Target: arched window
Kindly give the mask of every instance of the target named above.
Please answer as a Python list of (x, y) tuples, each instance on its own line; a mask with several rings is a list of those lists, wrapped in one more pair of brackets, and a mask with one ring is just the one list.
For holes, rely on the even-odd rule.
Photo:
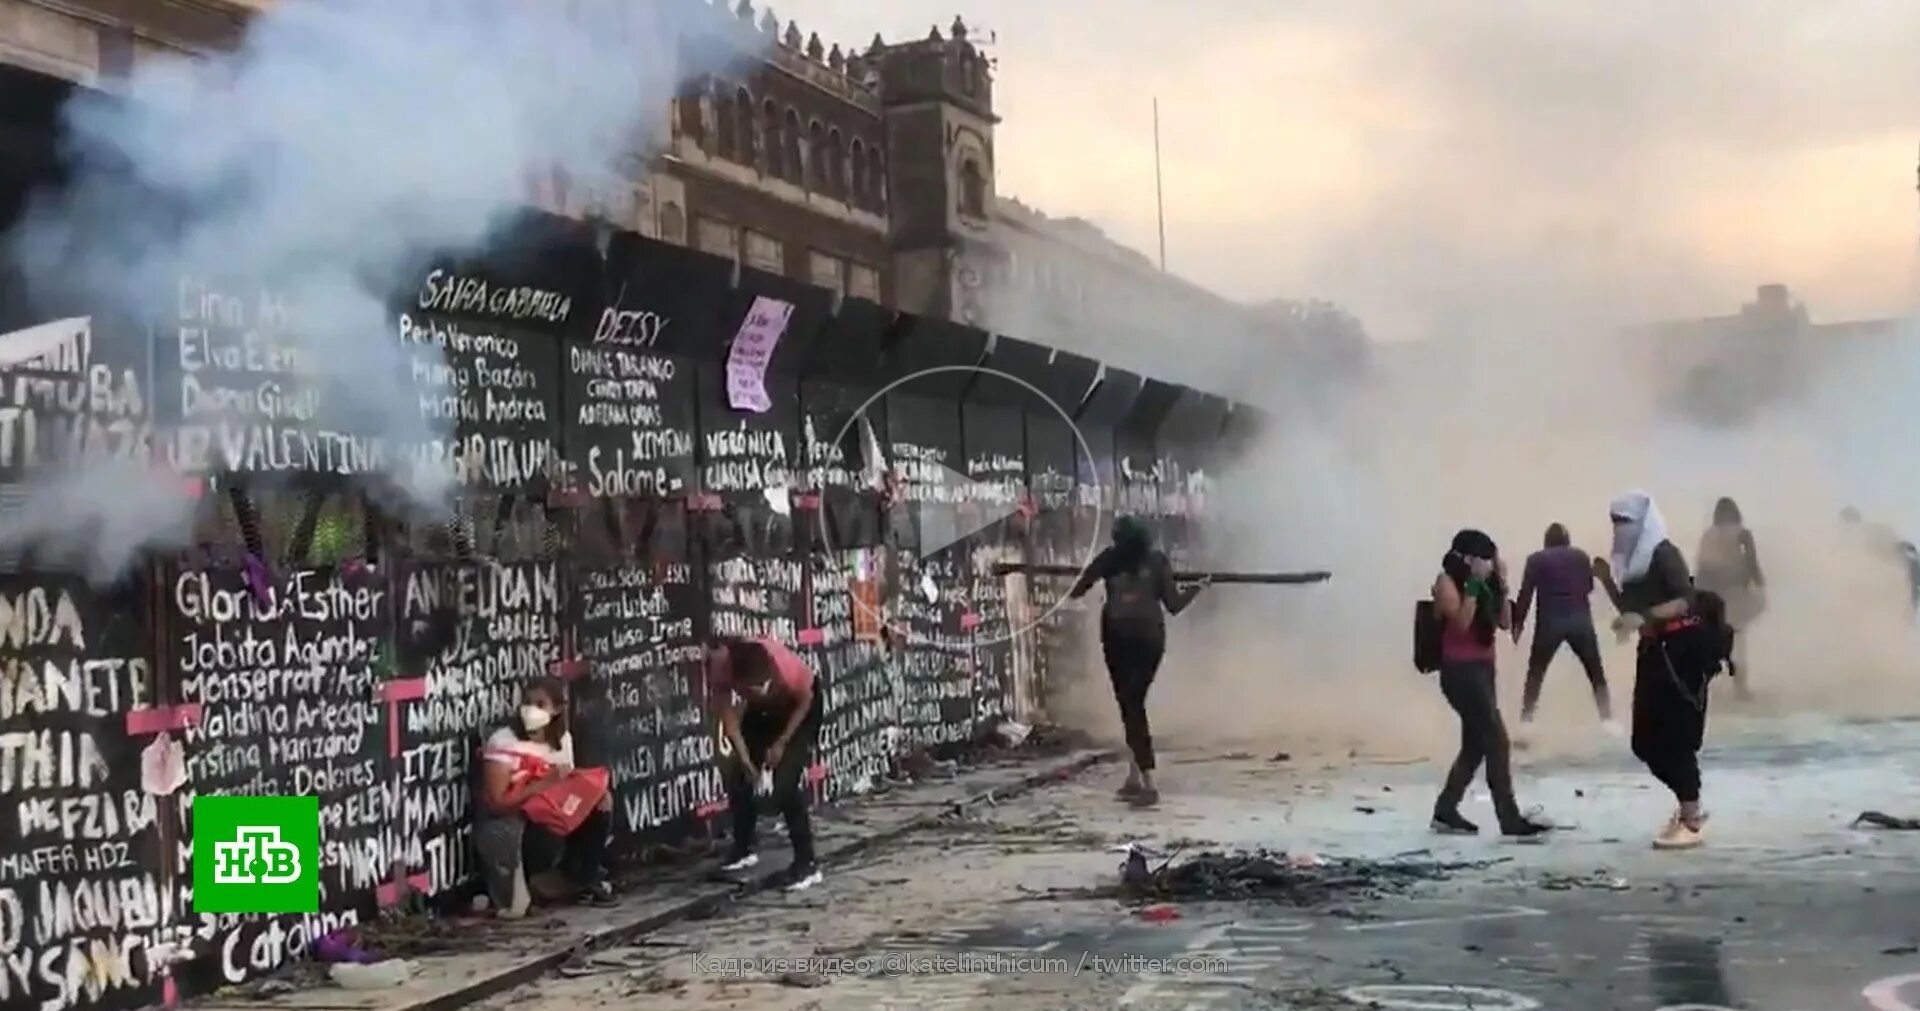
[(877, 210), (884, 211), (887, 205), (888, 197), (887, 179), (880, 149), (877, 145), (868, 149), (868, 182), (871, 189), (872, 206)]
[(769, 176), (775, 178), (784, 178), (786, 171), (783, 160), (784, 151), (779, 110), (774, 102), (770, 99), (764, 103), (762, 112), (763, 132), (763, 146), (766, 162), (766, 171)]
[(784, 159), (785, 178), (789, 181), (797, 184), (802, 181), (804, 164), (801, 154), (803, 139), (803, 128), (796, 110), (790, 107), (786, 112), (784, 126)]
[(975, 94), (978, 69), (976, 61), (971, 51), (967, 51), (962, 54), (960, 65), (960, 87), (963, 94), (970, 96)]
[(683, 96), (678, 100), (679, 124), (681, 135), (691, 139), (695, 145), (704, 147), (705, 138), (703, 98), (697, 93)]
[(832, 128), (828, 134), (826, 167), (828, 178), (826, 192), (837, 199), (843, 200), (847, 199), (846, 166), (846, 150), (842, 134), (837, 128)]
[(754, 104), (751, 95), (744, 86), (736, 91), (735, 100), (737, 140), (736, 146), (739, 159), (742, 164), (753, 165), (756, 160), (755, 129), (753, 112)]
[(816, 119), (811, 122), (809, 128), (809, 143), (807, 160), (809, 168), (807, 175), (809, 188), (819, 192), (827, 192), (826, 130), (822, 122)]
[(863, 207), (872, 207), (872, 202), (868, 187), (869, 176), (864, 143), (859, 137), (852, 140), (850, 159), (852, 204)]
[(977, 161), (970, 158), (962, 164), (961, 175), (962, 190), (961, 209), (963, 214), (976, 218), (986, 218), (986, 181)]
[(722, 159), (733, 159), (737, 157), (736, 139), (737, 135), (736, 118), (736, 106), (733, 98), (723, 91), (715, 98), (716, 108), (715, 152)]

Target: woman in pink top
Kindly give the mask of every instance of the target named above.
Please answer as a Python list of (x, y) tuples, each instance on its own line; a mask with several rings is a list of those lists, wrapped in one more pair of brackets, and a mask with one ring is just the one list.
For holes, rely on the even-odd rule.
[(803, 890), (821, 882), (802, 780), (811, 762), (822, 719), (822, 694), (816, 690), (814, 673), (801, 658), (775, 639), (725, 638), (709, 650), (708, 685), (713, 707), (720, 712), (723, 730), (734, 754), (724, 769), (734, 824), (733, 853), (722, 870), (744, 871), (759, 862), (754, 850), (757, 816), (755, 791), (761, 768), (773, 769), (773, 799), (783, 815), (795, 853), (785, 884), (789, 890)]
[(1442, 622), (1440, 684), (1444, 695), (1461, 720), (1462, 744), (1433, 811), (1432, 829), (1442, 833), (1476, 834), (1479, 828), (1459, 814), (1458, 807), (1482, 762), (1503, 835), (1535, 838), (1549, 829), (1522, 816), (1512, 786), (1509, 739), (1499, 711), (1495, 683), (1495, 630), (1510, 627), (1512, 618), (1505, 567), (1491, 538), (1481, 531), (1468, 529), (1456, 534), (1433, 585), (1433, 599)]

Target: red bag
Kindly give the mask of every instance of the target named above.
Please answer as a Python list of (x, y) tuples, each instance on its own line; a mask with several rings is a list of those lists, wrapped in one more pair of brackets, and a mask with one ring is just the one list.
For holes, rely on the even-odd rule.
[(562, 836), (570, 835), (591, 815), (610, 790), (610, 774), (606, 768), (575, 769), (562, 781), (529, 799), (521, 809), (529, 820)]

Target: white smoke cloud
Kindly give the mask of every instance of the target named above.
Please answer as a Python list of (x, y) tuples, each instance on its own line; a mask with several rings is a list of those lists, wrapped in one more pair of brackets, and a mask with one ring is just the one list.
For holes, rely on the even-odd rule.
[[(528, 173), (558, 167), (578, 185), (615, 184), (632, 157), (657, 147), (677, 84), (734, 53), (700, 48), (696, 21), (720, 16), (706, 4), (601, 0), (563, 4), (505, 0), (294, 0), (261, 14), (236, 52), (140, 66), (124, 101), (93, 96), (74, 100), (64, 112), (65, 144), (76, 174), (72, 186), (39, 199), (6, 241), (35, 295), (165, 325), (183, 275), (272, 290), (292, 307), (293, 335), (320, 369), (333, 425), (378, 435), (391, 445), (416, 445), (434, 434), (421, 416), (386, 303), (422, 251), (473, 247), (526, 198)], [(123, 569), (141, 547), (178, 543), (191, 507), (139, 468), (91, 466), (79, 474), (43, 482), (30, 501), (0, 523), (0, 544), (79, 539), (95, 576)], [(406, 489), (417, 505), (433, 505), (445, 487), (415, 479)]]

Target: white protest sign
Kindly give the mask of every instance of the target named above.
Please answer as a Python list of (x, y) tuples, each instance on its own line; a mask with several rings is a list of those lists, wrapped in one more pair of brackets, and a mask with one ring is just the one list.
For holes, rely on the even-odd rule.
[(794, 308), (791, 303), (765, 296), (757, 296), (735, 336), (728, 356), (726, 372), (728, 403), (732, 409), (760, 413), (770, 410), (772, 403), (765, 386), (766, 372), (774, 350), (789, 324)]

